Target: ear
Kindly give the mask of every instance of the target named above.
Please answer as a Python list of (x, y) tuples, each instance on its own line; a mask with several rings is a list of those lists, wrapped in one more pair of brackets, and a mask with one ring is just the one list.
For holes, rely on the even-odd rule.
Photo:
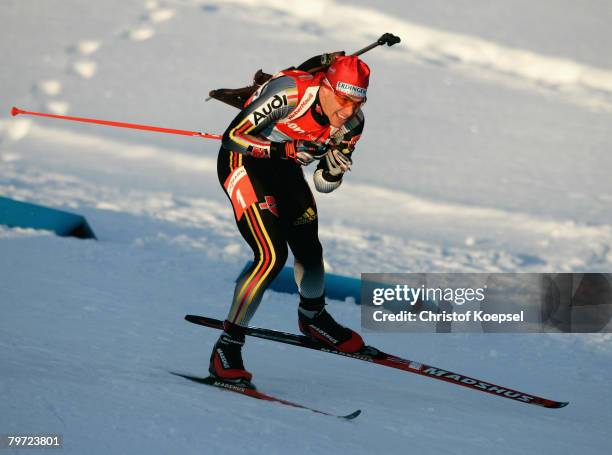
[(321, 106), (321, 108), (325, 111), (327, 108), (329, 104), (330, 100), (330, 94), (334, 94), (333, 93), (330, 88), (324, 85), (321, 85), (319, 91), (319, 99)]

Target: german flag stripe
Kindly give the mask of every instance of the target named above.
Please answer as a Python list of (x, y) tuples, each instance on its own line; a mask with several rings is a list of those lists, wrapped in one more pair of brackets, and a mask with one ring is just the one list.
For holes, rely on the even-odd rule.
[(245, 317), (249, 309), (254, 298), (258, 293), (260, 288), (272, 271), (276, 263), (276, 253), (269, 235), (261, 218), (258, 207), (254, 206), (253, 213), (257, 219), (257, 224), (261, 229), (267, 243), (270, 253), (270, 263), (262, 271), (263, 273), (256, 279), (255, 284), (246, 302), (246, 304), (239, 316), (242, 320)]
[(249, 120), (245, 118), (241, 123), (236, 126), (236, 127), (229, 131), (229, 138), (246, 149), (250, 145), (250, 141), (244, 140), (243, 136), (244, 130), (248, 128), (252, 124)]
[(242, 159), (243, 155), (241, 153), (230, 151), (229, 154), (229, 162), (230, 174), (237, 168), (241, 166), (242, 166)]
[(251, 210), (248, 215), (250, 219), (249, 225), (256, 236), (258, 243), (262, 245), (264, 253), (264, 257), (260, 259), (257, 267), (250, 276), (253, 278), (243, 285), (244, 292), (241, 292), (241, 299), (240, 304), (237, 310), (237, 318), (243, 317), (246, 310), (252, 301), (257, 289), (260, 288), (258, 284), (263, 276), (267, 275), (266, 269), (267, 270), (271, 263), (270, 245), (267, 244), (261, 232), (258, 222)]
[(263, 147), (268, 146), (269, 142), (258, 141), (254, 136), (249, 136), (248, 133), (256, 127), (246, 117), (244, 120), (229, 132), (230, 138), (237, 143), (245, 148), (253, 145)]
[(245, 310), (245, 302), (250, 295), (247, 305), (251, 302), (253, 297), (252, 290), (270, 263), (271, 258), (269, 245), (265, 241), (258, 226), (251, 206), (245, 213), (247, 214), (246, 218), (251, 233), (257, 244), (259, 252), (259, 261), (253, 269), (248, 277), (244, 282), (239, 292), (236, 296), (234, 303), (234, 307), (239, 298), (240, 302), (236, 309), (232, 311), (233, 315), (232, 322), (236, 324), (239, 319), (240, 314)]
[(259, 291), (262, 285), (275, 267), (276, 261), (276, 253), (269, 235), (262, 221), (258, 210), (254, 209), (249, 214), (251, 223), (251, 227), (254, 227), (258, 238), (263, 244), (265, 257), (260, 262), (252, 274), (252, 281), (244, 284), (240, 294), (241, 298), (240, 304), (237, 310), (237, 319), (242, 320), (246, 317), (252, 305), (254, 299), (259, 295)]
[(254, 279), (260, 269), (264, 264), (265, 256), (260, 239), (255, 235), (253, 227), (251, 223), (249, 212), (251, 211), (247, 209), (245, 218), (248, 224), (250, 230), (257, 244), (259, 255), (259, 261), (254, 267), (249, 276), (243, 281), (241, 289), (234, 297), (233, 305), (228, 318), (232, 323), (238, 323), (237, 319), (244, 301), (245, 290)]
[(270, 145), (270, 141), (261, 141), (257, 140), (257, 137), (249, 135), (250, 131), (254, 129), (256, 125), (251, 125), (249, 121), (250, 128), (246, 129), (244, 132), (244, 138), (257, 146), (266, 147)]

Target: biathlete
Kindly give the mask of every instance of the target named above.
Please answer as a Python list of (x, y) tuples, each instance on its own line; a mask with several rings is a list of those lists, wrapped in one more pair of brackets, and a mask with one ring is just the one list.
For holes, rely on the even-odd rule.
[(315, 200), (301, 168), (319, 160), (313, 179), (316, 190), (326, 194), (338, 188), (352, 163), (352, 156), (364, 126), (362, 107), (366, 100), (370, 68), (357, 56), (338, 56), (325, 71), (312, 74), (298, 69), (285, 70), (275, 75), (252, 95), (224, 133), (217, 166), (219, 180), (232, 204), (238, 229), (253, 251), (254, 263), (238, 279), (224, 329), (212, 351), (209, 368), (210, 374), (223, 380), (252, 386), (252, 374), (245, 369), (241, 351), (245, 341), (245, 327), (255, 313), (265, 290), (284, 265), (290, 248), (295, 259), (295, 279), (299, 292), (298, 320), (300, 332), (319, 342), (346, 353), (358, 352), (364, 345), (362, 337), (356, 332), (337, 323), (325, 309), (323, 251), (318, 236), (318, 218)]

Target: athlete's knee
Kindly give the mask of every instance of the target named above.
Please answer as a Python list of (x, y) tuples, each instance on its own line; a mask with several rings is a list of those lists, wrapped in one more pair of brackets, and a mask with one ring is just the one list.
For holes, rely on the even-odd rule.
[(273, 272), (274, 276), (278, 275), (284, 266), (287, 260), (288, 254), (288, 248), (286, 242), (282, 241), (283, 242), (275, 242), (273, 246), (274, 250), (275, 258)]
[(319, 240), (317, 239), (318, 240), (314, 243), (310, 249), (309, 253), (305, 256), (309, 259), (313, 264), (323, 263), (323, 249), (321, 244)]
[(322, 245), (317, 238), (315, 242), (310, 242), (298, 245), (294, 245), (292, 251), (296, 260), (302, 264), (307, 267), (312, 266), (316, 266), (323, 263), (323, 252)]
[(267, 271), (266, 277), (269, 277), (269, 281), (278, 275), (286, 263), (288, 255), (288, 249), (286, 243), (283, 241), (273, 241), (268, 244), (266, 249), (262, 251), (260, 250), (254, 250), (254, 259), (253, 257), (254, 264), (263, 264), (263, 266)]

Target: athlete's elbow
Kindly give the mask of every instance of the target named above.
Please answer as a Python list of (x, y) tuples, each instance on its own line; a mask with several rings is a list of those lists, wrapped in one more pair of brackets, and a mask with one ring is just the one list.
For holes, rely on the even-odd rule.
[(234, 150), (237, 148), (237, 144), (233, 141), (229, 132), (230, 131), (227, 131), (223, 134), (221, 142), (222, 147), (226, 149), (227, 150)]

